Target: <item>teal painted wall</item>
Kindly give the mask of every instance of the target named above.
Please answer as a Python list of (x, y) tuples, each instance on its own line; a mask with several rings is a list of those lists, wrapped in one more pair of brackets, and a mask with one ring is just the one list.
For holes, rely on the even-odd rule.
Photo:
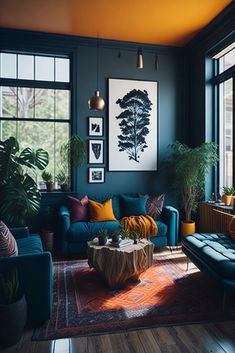
[[(80, 194), (129, 193), (141, 192), (146, 193), (167, 192), (169, 186), (166, 182), (166, 176), (162, 167), (162, 161), (166, 158), (168, 151), (168, 145), (177, 139), (182, 140), (184, 123), (184, 72), (185, 68), (184, 55), (184, 50), (179, 48), (148, 45), (143, 45), (136, 43), (109, 41), (100, 39), (100, 55), (99, 88), (102, 95), (108, 104), (108, 78), (118, 78), (148, 80), (158, 81), (159, 85), (158, 100), (159, 105), (158, 122), (158, 146), (159, 170), (155, 172), (110, 172), (106, 171), (105, 184), (88, 184), (88, 165), (86, 164), (74, 173), (74, 190)], [(90, 112), (87, 105), (87, 101), (96, 88), (96, 57), (97, 53), (96, 40), (87, 38), (22, 31), (0, 29), (0, 41), (2, 49), (44, 52), (70, 54), (73, 60), (74, 96), (72, 132), (78, 132), (83, 139), (88, 140), (88, 116), (104, 116), (105, 138), (105, 167), (108, 166), (107, 154), (108, 148), (107, 134), (108, 120), (108, 107), (103, 113)], [(143, 48), (144, 64), (144, 70), (136, 69), (136, 54), (139, 47)], [(157, 53), (159, 58), (159, 70), (155, 70), (155, 57)], [(121, 57), (117, 57), (120, 51)]]
[[(182, 62), (182, 56), (169, 54), (159, 55), (159, 71), (156, 71), (154, 63), (155, 57), (155, 53), (144, 53), (144, 69), (140, 70), (136, 68), (136, 51), (121, 50), (121, 59), (118, 58), (118, 49), (113, 49), (105, 48), (100, 50), (102, 58), (100, 72), (100, 80), (99, 88), (104, 99), (108, 104), (108, 91), (107, 80), (109, 77), (116, 78), (151, 80), (159, 82), (159, 95), (158, 99), (159, 105), (158, 140), (159, 171), (155, 172), (110, 172), (106, 171), (106, 180), (105, 184), (96, 185), (87, 183), (87, 165), (78, 171), (75, 190), (80, 192), (89, 193), (97, 192), (102, 193), (108, 192), (113, 193), (128, 193), (139, 192), (144, 193), (148, 192), (153, 193), (157, 191), (166, 190), (165, 177), (161, 172), (161, 165), (167, 153), (167, 146), (174, 141), (181, 138), (180, 126), (182, 126), (182, 101), (183, 97)], [(87, 100), (93, 93), (96, 87), (96, 49), (88, 47), (78, 47), (78, 95), (77, 130), (83, 138), (87, 138), (87, 120), (89, 115), (100, 116), (104, 115), (105, 135), (105, 163), (108, 167), (108, 143), (107, 139), (108, 131), (108, 108), (102, 113), (90, 113), (87, 106)]]

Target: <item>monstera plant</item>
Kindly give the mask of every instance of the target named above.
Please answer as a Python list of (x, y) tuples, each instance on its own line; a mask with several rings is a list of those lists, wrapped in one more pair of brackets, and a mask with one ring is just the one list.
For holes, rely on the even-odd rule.
[(29, 170), (43, 170), (48, 165), (49, 159), (48, 152), (40, 148), (35, 150), (30, 147), (26, 148), (20, 152), (19, 143), (14, 137), (11, 137), (4, 141), (0, 141), (0, 219), (2, 219), (10, 225), (22, 225), (26, 223), (28, 218), (38, 212), (40, 207), (40, 199), (41, 197), (37, 187), (37, 184), (33, 177), (29, 174)]

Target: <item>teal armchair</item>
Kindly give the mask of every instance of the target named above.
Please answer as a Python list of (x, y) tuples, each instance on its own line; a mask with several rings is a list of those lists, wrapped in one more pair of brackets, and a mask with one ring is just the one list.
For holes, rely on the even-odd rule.
[(29, 234), (28, 227), (10, 228), (10, 230), (16, 239), (19, 253), (18, 256), (10, 257), (0, 257), (0, 272), (10, 271), (13, 267), (18, 269), (20, 281), (20, 285), (26, 298), (28, 311), (28, 323), (31, 325), (36, 325), (42, 323), (42, 322), (51, 318), (53, 294), (53, 266), (51, 254), (50, 252), (44, 252), (42, 246), (40, 236), (35, 234)]

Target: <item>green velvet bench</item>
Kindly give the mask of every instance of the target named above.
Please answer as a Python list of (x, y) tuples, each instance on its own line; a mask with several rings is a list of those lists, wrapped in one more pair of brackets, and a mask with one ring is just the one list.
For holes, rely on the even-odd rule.
[[(186, 235), (182, 241), (182, 250), (186, 255), (200, 270), (205, 272), (211, 276), (224, 290), (224, 292), (235, 293), (235, 242), (225, 233), (193, 233), (195, 234)], [(224, 302), (225, 300), (225, 294), (224, 296)]]

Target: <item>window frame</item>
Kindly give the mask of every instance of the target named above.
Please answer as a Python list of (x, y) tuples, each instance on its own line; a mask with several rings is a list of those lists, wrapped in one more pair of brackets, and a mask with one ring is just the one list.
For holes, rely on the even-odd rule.
[[(70, 53), (65, 54), (60, 52), (56, 53), (56, 50), (52, 52), (46, 52), (46, 50), (42, 52), (37, 51), (33, 51), (27, 50), (27, 52), (19, 49), (11, 50), (1, 48), (0, 52), (3, 53), (23, 55), (29, 55), (34, 56), (34, 64), (35, 62), (35, 56), (53, 57), (54, 59), (59, 58), (68, 59), (70, 64), (69, 75), (69, 82), (53, 81), (44, 81), (33, 79), (8, 78), (4, 78), (0, 77), (0, 86), (13, 87), (38, 88), (44, 89), (61, 90), (65, 90), (70, 92), (69, 107), (70, 105), (70, 115), (68, 119), (50, 118), (40, 118), (32, 117), (34, 118), (11, 117), (4, 117), (0, 116), (0, 120), (5, 121), (25, 121), (37, 122), (62, 123), (68, 123), (69, 136), (73, 135), (72, 134), (73, 128), (73, 121), (74, 109), (76, 109), (74, 106), (74, 96), (75, 98), (74, 89), (75, 85), (73, 80), (74, 74), (73, 75), (74, 64), (73, 55)], [(71, 178), (71, 190), (75, 189), (74, 188), (74, 178), (72, 171), (69, 171)], [(16, 74), (18, 71), (18, 59), (16, 62)], [(54, 79), (55, 77), (55, 59), (54, 61)], [(34, 79), (35, 77), (35, 65), (34, 67)]]
[[(219, 62), (220, 58), (212, 58), (213, 62), (213, 76), (210, 81), (213, 86), (213, 99), (214, 121), (214, 138), (216, 142), (220, 145), (220, 130), (219, 126), (220, 112), (220, 99), (221, 101), (219, 85), (231, 79), (233, 80), (233, 115), (232, 119), (233, 127), (233, 185), (235, 185), (235, 65), (220, 73), (219, 72), (219, 67), (220, 63)], [(223, 185), (222, 184), (224, 181), (221, 180), (221, 165), (219, 161), (219, 167), (217, 171), (216, 179), (218, 180), (218, 192), (220, 193), (221, 189)]]

